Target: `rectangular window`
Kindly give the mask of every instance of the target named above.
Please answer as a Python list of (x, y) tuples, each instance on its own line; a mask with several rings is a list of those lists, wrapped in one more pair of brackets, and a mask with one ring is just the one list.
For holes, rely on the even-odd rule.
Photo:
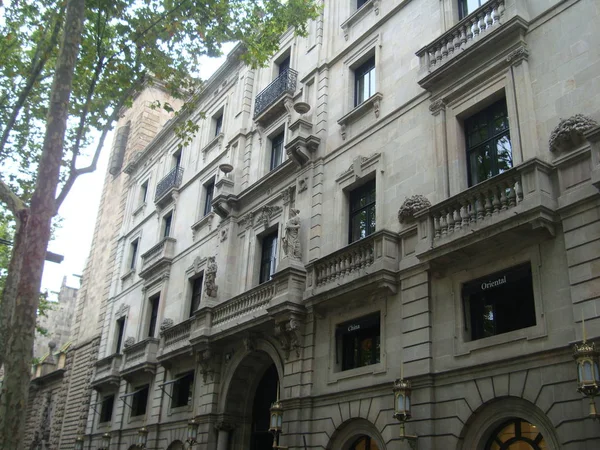
[(145, 203), (147, 199), (148, 189), (148, 181), (145, 181), (140, 187), (140, 204), (141, 204)]
[(283, 163), (284, 157), (284, 133), (282, 132), (271, 139), (271, 149), (270, 170), (273, 170)]
[(489, 0), (458, 0), (459, 8), (459, 18), (461, 20), (487, 2)]
[(192, 294), (190, 308), (190, 312), (189, 316), (191, 317), (193, 314), (200, 306), (202, 296), (203, 280), (203, 276), (194, 279), (192, 283)]
[(173, 168), (177, 168), (181, 166), (182, 154), (182, 153), (180, 150), (173, 154)]
[(475, 340), (537, 325), (536, 321), (531, 264), (526, 263), (462, 284), (462, 296), (464, 304), (465, 324), (471, 340)]
[(354, 106), (356, 107), (372, 96), (376, 92), (375, 77), (375, 56), (372, 56), (365, 62), (354, 70), (355, 80), (355, 85)]
[(270, 280), (272, 276), (275, 272), (276, 266), (277, 242), (278, 235), (276, 231), (275, 233), (265, 236), (262, 240), (259, 283), (263, 283)]
[(359, 240), (375, 232), (376, 226), (376, 216), (375, 212), (376, 202), (376, 194), (375, 179), (350, 192), (350, 218), (349, 243)]
[(157, 322), (159, 305), (160, 297), (160, 293), (149, 299), (150, 307), (150, 311), (148, 331), (148, 337), (154, 337)]
[(125, 317), (120, 317), (116, 322), (116, 344), (115, 353), (120, 353), (122, 345), (124, 332), (125, 322)]
[(139, 239), (135, 239), (131, 244), (130, 253), (130, 262), (129, 267), (131, 270), (135, 269), (138, 251), (139, 243)]
[(214, 135), (215, 137), (219, 135), (222, 131), (223, 119), (223, 113), (220, 114), (220, 115), (214, 118), (215, 127), (215, 131)]
[(163, 217), (163, 237), (169, 237), (171, 233), (172, 217), (172, 212)]
[(108, 395), (102, 399), (100, 415), (100, 423), (110, 422), (112, 418), (112, 415), (114, 404), (115, 395)]
[(357, 10), (359, 9), (370, 0), (357, 0)]
[(133, 417), (143, 415), (146, 413), (146, 409), (147, 405), (149, 390), (149, 385), (145, 385), (137, 388), (134, 393), (132, 397), (131, 404), (131, 416)]
[(506, 100), (503, 99), (465, 120), (464, 124), (467, 149), (468, 173), (469, 186), (473, 186), (485, 180), (508, 170), (513, 166), (512, 157), (512, 151), (509, 128)]
[(214, 180), (212, 180), (212, 181), (204, 186), (205, 192), (205, 199), (203, 211), (203, 216), (205, 216), (209, 214), (212, 210), (212, 202), (214, 194)]
[(190, 405), (192, 403), (193, 389), (194, 376), (194, 372), (190, 372), (186, 374), (181, 376), (173, 383), (172, 394), (171, 407), (174, 408)]
[(287, 72), (290, 67), (290, 56), (288, 55), (282, 60), (278, 63), (278, 75), (280, 76), (286, 74), (287, 74)]
[(375, 364), (380, 362), (380, 313), (371, 314), (337, 325), (336, 330), (336, 363), (340, 365), (340, 358), (342, 371)]

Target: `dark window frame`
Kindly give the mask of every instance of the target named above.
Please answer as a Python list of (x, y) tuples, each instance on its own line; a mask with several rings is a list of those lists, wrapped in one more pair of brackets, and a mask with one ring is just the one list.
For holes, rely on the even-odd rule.
[(533, 272), (531, 262), (527, 262), (463, 283), (461, 288), (466, 336), (467, 341), (474, 341), (536, 326), (538, 318), (536, 314), (535, 295), (533, 284)]
[[(506, 99), (502, 98), (479, 112), (472, 115), (464, 120), (464, 126), (467, 166), (468, 178), (468, 186), (474, 186), (513, 167), (512, 152), (512, 143), (510, 137), (510, 129)], [(487, 147), (490, 151), (489, 156), (490, 168), (491, 174), (480, 180), (478, 174), (476, 180), (473, 171), (472, 157), (483, 156)], [(508, 168), (501, 168), (498, 153), (498, 144), (505, 138), (507, 139), (510, 152), (508, 159)], [(496, 129), (497, 120), (504, 122), (501, 128)], [(485, 137), (481, 137), (481, 133), (485, 133)], [(477, 163), (477, 168), (481, 165)]]
[(152, 338), (155, 337), (156, 329), (158, 318), (158, 312), (160, 304), (160, 293), (159, 293), (149, 298), (149, 304), (150, 312), (149, 310), (148, 333), (148, 337)]
[(205, 195), (204, 207), (203, 212), (203, 217), (205, 217), (212, 212), (212, 202), (214, 195), (215, 182), (213, 178), (210, 182), (204, 185)]
[[(345, 371), (376, 364), (381, 363), (381, 313), (378, 311), (336, 325), (335, 333), (336, 345), (336, 365), (339, 365), (340, 371)], [(372, 351), (366, 348), (366, 344), (370, 341), (371, 350), (374, 346), (377, 351)]]
[(125, 325), (125, 317), (120, 317), (122, 318), (117, 319), (116, 324), (117, 341), (116, 342), (115, 353), (117, 354), (121, 353), (122, 348), (123, 340)]
[(259, 273), (259, 285), (270, 280), (275, 271), (277, 260), (277, 248), (278, 232), (276, 231), (262, 237), (261, 242), (260, 270)]
[(141, 184), (140, 187), (140, 200), (141, 198), (140, 204), (142, 204), (146, 203), (149, 187), (149, 181), (147, 180)]
[(173, 212), (171, 211), (163, 217), (163, 238), (165, 238), (170, 237), (172, 226), (173, 216)]
[(458, 0), (459, 16), (459, 20), (462, 20), (474, 11), (484, 5), (489, 0), (478, 0), (478, 2), (479, 6), (471, 11), (469, 11), (468, 4), (468, 0)]
[[(186, 373), (179, 374), (172, 384), (170, 408), (174, 409), (191, 405), (193, 398), (193, 393), (195, 377), (194, 371), (193, 370)], [(187, 389), (186, 395), (184, 396), (183, 391), (179, 390), (183, 388)], [(185, 398), (185, 401), (181, 400)]]
[(146, 384), (138, 387), (134, 391), (132, 396), (131, 407), (131, 417), (136, 417), (141, 416), (146, 414), (149, 395), (149, 389), (150, 385)]
[[(375, 55), (372, 55), (352, 71), (354, 71), (354, 106), (357, 107), (374, 95), (376, 91), (376, 66)], [(364, 95), (365, 86), (367, 86), (368, 95)]]
[(115, 397), (114, 393), (103, 397), (101, 403), (101, 408), (99, 416), (99, 423), (106, 423), (111, 421), (114, 408), (114, 403)]
[[(349, 236), (348, 238), (349, 244), (366, 237), (370, 235), (376, 231), (376, 181), (374, 179), (349, 192)], [(366, 226), (364, 237), (359, 229), (359, 235), (355, 235), (355, 231), (353, 225), (354, 220), (359, 218), (363, 212), (366, 212)], [(362, 201), (365, 203), (361, 205)]]
[(277, 63), (276, 62), (278, 69), (278, 77), (283, 75), (290, 69), (291, 55), (289, 52), (284, 58)]
[(214, 117), (215, 127), (214, 137), (216, 137), (222, 132), (223, 126), (223, 117), (224, 115), (222, 111), (218, 116)]
[(356, 3), (356, 10), (358, 10), (364, 6), (369, 0), (357, 0)]
[(270, 139), (271, 146), (270, 161), (270, 171), (273, 171), (283, 163), (285, 159), (284, 156), (284, 147), (285, 135), (284, 131), (282, 131)]
[(130, 270), (134, 270), (136, 266), (136, 264), (139, 248), (139, 237), (131, 242), (130, 251), (130, 264), (129, 266)]
[(192, 317), (195, 311), (199, 309), (201, 303), (203, 288), (203, 273), (201, 275), (191, 280), (190, 279), (191, 285), (191, 291), (190, 310), (189, 317)]

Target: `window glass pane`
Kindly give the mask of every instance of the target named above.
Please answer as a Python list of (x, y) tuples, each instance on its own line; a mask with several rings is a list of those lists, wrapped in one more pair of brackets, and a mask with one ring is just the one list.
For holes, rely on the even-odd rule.
[(513, 167), (512, 154), (512, 148), (509, 136), (506, 135), (499, 138), (496, 143), (498, 174), (502, 173), (508, 170)]
[(351, 220), (351, 231), (352, 237), (351, 241), (353, 242), (359, 239), (366, 237), (367, 233), (367, 210), (362, 210), (354, 215)]
[(490, 153), (490, 145), (484, 145), (471, 153), (469, 158), (470, 162), (470, 185), (475, 185), (493, 176), (492, 165), (492, 159)]

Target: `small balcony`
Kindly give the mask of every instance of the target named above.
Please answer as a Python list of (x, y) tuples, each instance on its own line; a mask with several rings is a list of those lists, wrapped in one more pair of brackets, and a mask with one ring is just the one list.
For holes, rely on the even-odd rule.
[(504, 54), (501, 58), (510, 61), (511, 57), (504, 52), (509, 53), (522, 45), (520, 35), (527, 30), (527, 22), (519, 16), (520, 2), (513, 3), (502, 0), (489, 0), (455, 25), (416, 53), (420, 60), (421, 71), (418, 82), (424, 88), (429, 90), (433, 84), (443, 80), (454, 81), (455, 77), (476, 66), (483, 68), (489, 58)]
[(397, 234), (386, 230), (380, 230), (365, 238), (355, 242), (333, 253), (311, 263), (306, 266), (307, 274), (307, 284), (304, 299), (311, 304), (317, 304), (330, 299), (337, 298), (352, 291), (359, 292), (381, 289), (396, 293), (396, 273), (399, 268), (399, 238)]
[(95, 364), (96, 368), (94, 377), (91, 386), (100, 391), (104, 388), (112, 386), (113, 387), (118, 387), (120, 380), (120, 372), (122, 361), (122, 354), (116, 353), (97, 361)]
[(160, 346), (157, 357), (158, 361), (162, 362), (166, 360), (189, 351), (190, 349), (190, 340), (191, 329), (194, 318), (192, 317), (161, 332), (161, 337)]
[(154, 373), (156, 368), (157, 362), (156, 356), (158, 351), (159, 339), (153, 338), (147, 338), (124, 349), (123, 354), (124, 358), (120, 373), (120, 375), (126, 378), (138, 372), (149, 372)]
[(157, 273), (163, 271), (169, 268), (173, 260), (175, 247), (176, 239), (169, 237), (165, 237), (156, 245), (143, 254), (142, 255), (142, 266), (139, 276), (144, 279), (152, 278)]
[(509, 248), (511, 245), (520, 248), (529, 243), (554, 234), (558, 219), (555, 213), (558, 204), (554, 179), (554, 168), (539, 159), (535, 158), (487, 180), (416, 214), (419, 241), (416, 252), (418, 259), (425, 261), (437, 260), (449, 264), (458, 257), (469, 257), (484, 252), (490, 252), (496, 247)]
[(157, 184), (155, 196), (155, 203), (160, 205), (166, 203), (171, 200), (172, 194), (181, 184), (183, 177), (183, 173), (184, 169), (180, 166), (176, 166)]
[(296, 88), (298, 73), (294, 70), (289, 68), (284, 71), (262, 91), (258, 94), (255, 100), (255, 105), (254, 120), (263, 123), (268, 122), (274, 116), (285, 110), (284, 102), (286, 98), (291, 98)]

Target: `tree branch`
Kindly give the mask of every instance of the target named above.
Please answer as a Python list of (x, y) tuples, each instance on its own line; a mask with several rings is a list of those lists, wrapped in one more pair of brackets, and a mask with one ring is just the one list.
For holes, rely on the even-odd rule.
[(12, 212), (15, 217), (18, 217), (21, 212), (26, 209), (25, 203), (11, 190), (9, 186), (0, 179), (0, 200), (7, 205), (8, 209)]

